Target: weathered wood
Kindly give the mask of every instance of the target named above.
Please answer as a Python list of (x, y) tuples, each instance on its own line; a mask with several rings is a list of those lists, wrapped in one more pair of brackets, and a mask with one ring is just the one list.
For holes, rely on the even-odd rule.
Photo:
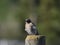
[(45, 45), (45, 36), (41, 35), (28, 35), (25, 40), (25, 45)]

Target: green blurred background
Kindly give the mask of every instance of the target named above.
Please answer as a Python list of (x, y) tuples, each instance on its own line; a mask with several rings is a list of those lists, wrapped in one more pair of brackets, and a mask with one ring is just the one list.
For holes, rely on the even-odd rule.
[(0, 39), (4, 38), (9, 39), (15, 39), (20, 40), (24, 40), (27, 34), (24, 30), (24, 26), (25, 20), (27, 18), (33, 19), (32, 20), (36, 25), (39, 32), (41, 34), (46, 36), (46, 45), (60, 45), (60, 0), (0, 0)]

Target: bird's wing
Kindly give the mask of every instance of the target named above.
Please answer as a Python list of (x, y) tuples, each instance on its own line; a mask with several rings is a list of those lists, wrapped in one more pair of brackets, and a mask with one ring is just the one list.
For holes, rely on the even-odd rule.
[(36, 26), (33, 22), (32, 24), (32, 29), (33, 29), (37, 30)]
[(36, 34), (38, 32), (35, 24), (34, 23), (31, 27), (31, 30), (33, 34)]

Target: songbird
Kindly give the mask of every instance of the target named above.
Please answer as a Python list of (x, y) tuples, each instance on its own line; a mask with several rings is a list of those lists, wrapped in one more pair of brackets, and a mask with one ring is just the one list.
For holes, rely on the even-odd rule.
[(33, 23), (32, 23), (31, 19), (26, 19), (25, 22), (25, 31), (30, 35), (39, 35), (35, 24)]

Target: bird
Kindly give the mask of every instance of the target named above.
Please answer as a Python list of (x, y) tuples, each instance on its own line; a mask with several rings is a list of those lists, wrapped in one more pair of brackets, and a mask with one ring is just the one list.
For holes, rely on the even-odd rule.
[(31, 21), (32, 20), (28, 18), (28, 19), (25, 20), (25, 31), (30, 35), (39, 35), (38, 31), (35, 24)]

